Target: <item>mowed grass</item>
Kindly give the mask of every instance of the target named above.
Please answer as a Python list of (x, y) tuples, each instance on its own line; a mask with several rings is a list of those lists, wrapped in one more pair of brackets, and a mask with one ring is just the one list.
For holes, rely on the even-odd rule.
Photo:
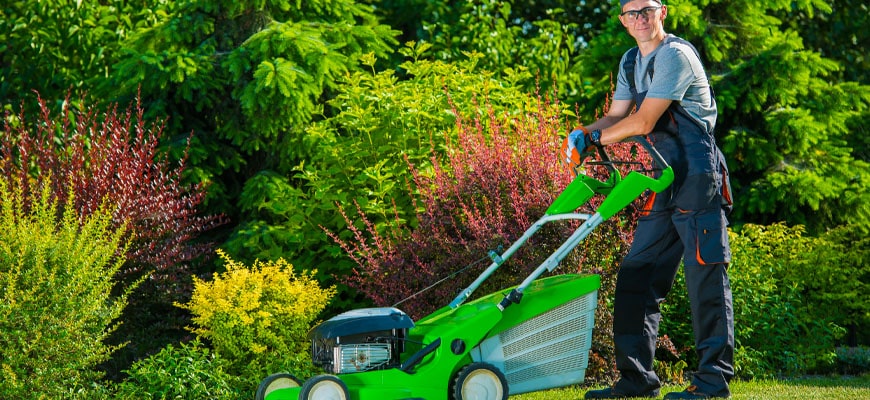
[[(837, 377), (816, 377), (774, 380), (740, 381), (731, 381), (732, 399), (756, 399), (760, 400), (773, 399), (870, 399), (870, 373), (861, 376)], [(582, 399), (585, 392), (591, 388), (569, 387), (565, 388), (510, 396), (510, 400), (561, 400)], [(661, 392), (661, 396), (669, 392), (684, 390), (684, 386), (665, 386)]]

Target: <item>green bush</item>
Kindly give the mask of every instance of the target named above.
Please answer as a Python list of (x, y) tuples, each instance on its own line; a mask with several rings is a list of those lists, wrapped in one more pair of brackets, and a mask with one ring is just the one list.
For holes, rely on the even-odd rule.
[(802, 293), (806, 296), (808, 312), (818, 318), (833, 322), (849, 330), (845, 345), (854, 346), (870, 343), (870, 295), (870, 250), (870, 226), (858, 224), (851, 224), (837, 227), (826, 232), (813, 241), (813, 249), (805, 254), (797, 264), (783, 272), (787, 281), (802, 288)]
[(863, 346), (857, 347), (840, 347), (836, 349), (837, 360), (843, 373), (850, 374), (860, 374), (870, 372), (870, 348)]
[[(313, 153), (302, 163), (291, 163), (258, 173), (246, 181), (238, 203), (238, 211), (243, 214), (240, 224), (223, 247), (241, 260), (286, 258), (295, 265), (306, 265), (319, 271), (318, 279), (326, 284), (336, 284), (338, 295), (329, 308), (335, 313), (357, 307), (364, 299), (345, 285), (355, 266), (320, 227), (337, 233), (342, 239), (352, 240), (353, 235), (339, 212), (339, 207), (352, 208), (354, 200), (380, 233), (385, 233), (395, 223), (416, 227), (416, 205), (406, 189), (412, 178), (408, 163), (416, 165), (419, 170), (431, 170), (431, 149), (441, 155), (446, 151), (444, 143), (448, 136), (455, 137), (455, 116), (450, 107), (478, 112), (484, 122), (488, 120), (484, 115), (489, 108), (494, 115), (512, 115), (524, 110), (529, 102), (529, 94), (512, 85), (514, 77), (499, 81), (478, 66), (482, 55), (474, 55), (454, 64), (429, 60), (430, 43), (408, 43), (398, 50), (405, 58), (401, 75), (391, 70), (376, 73), (373, 66), (379, 60), (373, 55), (362, 57), (361, 62), (373, 69), (367, 72), (352, 72), (338, 79), (333, 99), (327, 103), (328, 117), (306, 127), (305, 138)], [(485, 101), (486, 107), (476, 104)]]
[[(802, 236), (803, 227), (789, 228), (782, 223), (768, 226), (745, 225), (739, 231), (730, 233), (732, 260), (729, 270), (733, 299), (736, 344), (735, 367), (737, 375), (742, 378), (770, 377), (781, 374), (792, 375), (829, 370), (835, 363), (834, 344), (843, 331), (827, 317), (815, 311), (815, 307), (809, 302), (806, 289), (808, 282), (795, 280), (793, 274), (817, 248), (817, 239)], [(685, 290), (684, 276), (681, 270), (674, 288), (663, 308), (662, 333), (669, 335), (678, 347), (693, 348), (692, 328), (688, 300)], [(695, 355), (691, 353), (686, 356), (690, 367), (696, 364)]]
[(241, 398), (238, 392), (238, 378), (231, 375), (225, 370), (225, 361), (211, 352), (199, 340), (188, 343), (183, 343), (176, 347), (169, 345), (158, 353), (136, 362), (127, 372), (129, 377), (118, 385), (115, 398), (120, 399), (234, 399)]
[(335, 292), (334, 288), (321, 288), (314, 278), (314, 271), (298, 274), (282, 259), (270, 263), (256, 262), (250, 268), (235, 261), (218, 249), (218, 254), (226, 264), (226, 271), (217, 275), (210, 281), (194, 279), (194, 292), (189, 303), (176, 305), (191, 312), (196, 326), (189, 329), (202, 338), (208, 340), (218, 356), (227, 361), (227, 372), (242, 377), (248, 383), (258, 383), (260, 379), (271, 373), (287, 370), (302, 378), (315, 372), (311, 366), (307, 336), (308, 330)]
[(110, 211), (103, 207), (86, 218), (80, 217), (71, 206), (61, 210), (51, 195), (48, 183), (35, 191), (40, 194), (26, 208), (21, 189), (11, 189), (6, 180), (0, 179), (0, 368), (3, 377), (0, 381), (0, 399), (67, 398), (78, 392), (86, 390), (103, 375), (93, 368), (106, 360), (116, 348), (104, 344), (104, 339), (117, 327), (111, 322), (118, 317), (126, 303), (126, 294), (112, 297), (113, 278), (124, 261), (122, 243), (123, 229), (113, 230)]

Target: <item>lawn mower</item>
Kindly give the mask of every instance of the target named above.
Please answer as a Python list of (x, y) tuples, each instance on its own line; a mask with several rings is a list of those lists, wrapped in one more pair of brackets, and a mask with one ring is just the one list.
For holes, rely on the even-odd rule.
[[(491, 264), (448, 305), (415, 322), (405, 313), (394, 307), (363, 308), (342, 313), (314, 327), (309, 334), (312, 361), (326, 372), (301, 382), (287, 372), (275, 373), (263, 379), (256, 391), (256, 400), (506, 400), (510, 395), (583, 383), (591, 342), (600, 276), (592, 274), (564, 274), (541, 277), (545, 272), (553, 271), (562, 259), (601, 223), (627, 206), (647, 190), (661, 192), (673, 182), (673, 170), (645, 138), (634, 138), (653, 159), (654, 168), (633, 170), (623, 177), (615, 165), (621, 163), (642, 165), (636, 162), (611, 161), (604, 148), (568, 158), (576, 176), (539, 219), (503, 253), (490, 252)], [(547, 223), (565, 220), (585, 221), (546, 260), (518, 285), (468, 301), (474, 291), (541, 228)], [(577, 209), (597, 193), (606, 196), (593, 214), (576, 213)], [(605, 166), (608, 177), (603, 181), (583, 174), (582, 165)], [(598, 153), (597, 160), (584, 161)]]

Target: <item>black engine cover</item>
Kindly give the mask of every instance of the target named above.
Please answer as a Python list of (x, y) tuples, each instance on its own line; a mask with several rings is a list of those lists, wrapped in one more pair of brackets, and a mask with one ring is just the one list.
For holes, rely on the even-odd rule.
[(366, 308), (349, 311), (338, 315), (320, 324), (311, 330), (309, 334), (309, 339), (316, 340), (328, 339), (351, 336), (374, 332), (408, 329), (414, 326), (413, 320), (405, 313), (398, 309), (390, 307), (383, 307), (379, 308)]

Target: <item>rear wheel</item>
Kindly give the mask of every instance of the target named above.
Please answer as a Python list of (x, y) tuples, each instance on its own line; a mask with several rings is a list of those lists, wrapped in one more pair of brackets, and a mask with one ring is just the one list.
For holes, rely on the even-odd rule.
[(451, 393), (454, 400), (508, 400), (508, 387), (505, 375), (497, 368), (490, 364), (478, 362), (479, 363), (472, 363), (462, 368), (456, 375), (453, 381)]
[(279, 389), (291, 388), (300, 386), (298, 379), (292, 375), (287, 373), (275, 373), (265, 378), (259, 385), (256, 392), (255, 397), (256, 400), (263, 400), (272, 392)]
[(346, 384), (337, 377), (333, 375), (318, 375), (307, 380), (302, 386), (300, 394), (300, 400), (349, 400), (349, 395)]

